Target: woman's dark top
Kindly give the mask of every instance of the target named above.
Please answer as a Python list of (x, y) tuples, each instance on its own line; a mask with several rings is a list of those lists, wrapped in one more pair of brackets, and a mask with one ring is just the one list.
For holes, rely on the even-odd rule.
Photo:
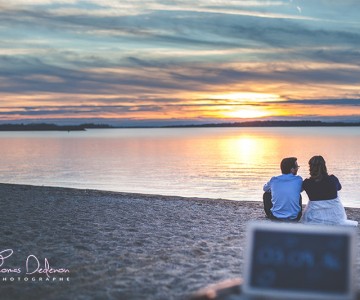
[(305, 179), (302, 186), (311, 201), (324, 200), (328, 200), (337, 198), (337, 191), (342, 189), (340, 182), (337, 177), (333, 175), (327, 175), (320, 181), (316, 181), (312, 179)]

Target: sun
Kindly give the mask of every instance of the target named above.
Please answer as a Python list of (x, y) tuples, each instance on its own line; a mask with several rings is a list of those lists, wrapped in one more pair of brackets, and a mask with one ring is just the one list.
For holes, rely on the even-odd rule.
[(249, 119), (265, 117), (270, 115), (269, 112), (262, 110), (250, 107), (246, 107), (238, 110), (236, 110), (225, 112), (224, 113), (225, 116), (231, 118), (236, 118)]
[(237, 93), (218, 94), (212, 95), (209, 99), (215, 100), (219, 103), (221, 103), (221, 113), (219, 110), (219, 114), (224, 118), (231, 118), (252, 119), (266, 117), (271, 115), (270, 111), (266, 109), (271, 102), (275, 102), (280, 100), (279, 95), (267, 93), (243, 92), (235, 92)]

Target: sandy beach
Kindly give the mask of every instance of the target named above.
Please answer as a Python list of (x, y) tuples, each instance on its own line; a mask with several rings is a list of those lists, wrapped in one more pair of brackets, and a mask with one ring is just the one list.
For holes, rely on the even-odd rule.
[[(122, 193), (89, 190), (4, 184), (0, 184), (1, 205), (0, 232), (1, 237), (0, 260), (0, 291), (1, 299), (187, 299), (191, 294), (207, 285), (226, 279), (242, 277), (246, 222), (253, 220), (265, 220), (261, 202), (233, 201), (218, 199), (205, 199)], [(360, 208), (346, 208), (349, 219), (360, 221)], [(356, 264), (358, 286), (360, 286), (360, 267), (359, 256)]]

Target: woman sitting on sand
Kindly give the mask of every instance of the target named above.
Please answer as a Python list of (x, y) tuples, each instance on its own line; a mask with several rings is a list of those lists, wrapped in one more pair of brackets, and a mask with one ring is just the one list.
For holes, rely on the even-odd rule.
[(325, 161), (322, 156), (314, 156), (309, 160), (310, 178), (305, 179), (303, 182), (303, 190), (305, 190), (310, 200), (305, 209), (301, 221), (306, 224), (317, 224), (340, 225), (344, 225), (357, 226), (358, 222), (356, 221), (347, 220), (346, 212), (338, 196), (337, 191), (341, 190), (341, 185), (337, 177), (333, 175), (328, 175)]

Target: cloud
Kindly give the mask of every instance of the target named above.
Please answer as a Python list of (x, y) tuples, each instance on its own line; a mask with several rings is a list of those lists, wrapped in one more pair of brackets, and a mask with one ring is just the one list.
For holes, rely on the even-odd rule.
[(335, 106), (333, 107), (340, 106), (360, 106), (360, 98), (356, 98), (358, 99), (313, 99), (293, 100), (287, 100), (282, 102), (282, 103), (293, 104), (302, 104), (312, 106), (312, 105), (321, 106), (325, 105), (330, 106)]
[[(0, 80), (1, 94), (14, 99), (25, 95), (30, 97), (10, 113), (45, 116), (49, 113), (59, 114), (86, 113), (96, 114), (116, 112), (120, 113), (164, 111), (168, 108), (186, 109), (203, 107), (203, 104), (189, 104), (200, 99), (210, 99), (212, 93), (225, 92), (252, 92), (275, 93), (284, 100), (277, 105), (308, 105), (358, 106), (356, 98), (359, 94), (360, 76), (360, 29), (358, 3), (353, 1), (338, 2), (308, 1), (233, 1), (200, 0), (195, 2), (190, 0), (160, 1), (122, 1), (111, 0), (103, 1), (48, 0), (26, 1), (14, 0), (8, 2), (0, 1)], [(51, 94), (45, 105), (35, 98)], [(218, 104), (211, 101), (206, 104), (212, 108)], [(327, 100), (329, 93), (338, 100)], [(346, 17), (338, 12), (349, 11)], [(32, 103), (39, 104), (38, 110)]]
[(186, 91), (191, 92), (208, 91), (228, 85), (250, 84), (256, 82), (266, 85), (272, 83), (300, 85), (310, 84), (315, 85), (327, 84), (336, 85), (344, 84), (349, 85), (360, 85), (360, 68), (337, 67), (326, 64), (322, 64), (303, 66), (295, 66), (291, 63), (256, 63), (252, 64), (246, 63), (231, 64), (223, 63), (201, 63), (181, 61), (173, 62), (168, 60), (154, 59), (147, 59), (140, 57), (126, 57), (114, 66), (109, 68), (110, 62), (105, 63), (106, 68), (98, 67), (105, 64), (95, 56), (89, 66), (87, 66), (88, 57), (83, 62), (63, 59), (63, 65), (59, 66), (39, 57), (0, 56), (0, 76), (3, 80), (2, 92), (24, 93), (33, 92), (44, 92), (78, 94), (120, 94), (138, 97), (147, 93), (160, 95), (165, 93)]
[(0, 111), (0, 115), (7, 115), (30, 116), (37, 116), (60, 115), (80, 115), (103, 114), (109, 113), (114, 114), (121, 114), (121, 113), (138, 111), (145, 112), (151, 112), (160, 111), (164, 109), (160, 106), (150, 105), (128, 106), (121, 105), (105, 106), (96, 106), (82, 105), (80, 106), (56, 106), (58, 107), (51, 106), (47, 107), (43, 106), (29, 107), (20, 107), (16, 109), (9, 108), (5, 111)]

